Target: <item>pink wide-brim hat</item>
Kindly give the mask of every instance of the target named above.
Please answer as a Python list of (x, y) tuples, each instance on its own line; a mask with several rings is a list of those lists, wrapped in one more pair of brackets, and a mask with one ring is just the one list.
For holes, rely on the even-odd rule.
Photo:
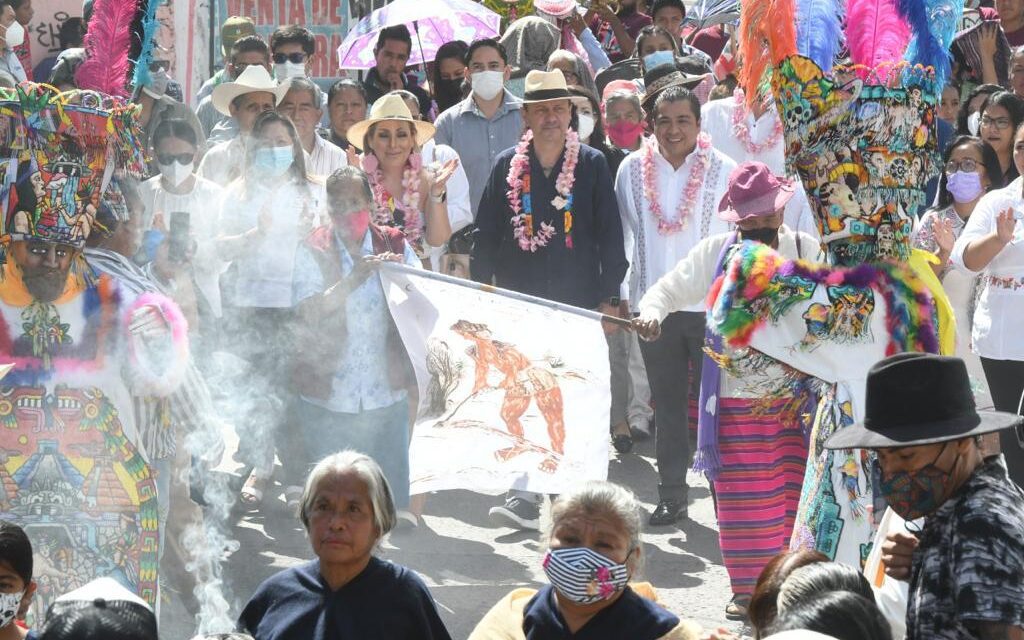
[(535, 0), (534, 5), (535, 10), (560, 18), (567, 16), (576, 8), (577, 4), (576, 0)]
[(796, 187), (793, 181), (775, 176), (765, 164), (757, 161), (746, 161), (737, 166), (730, 174), (726, 193), (721, 200), (719, 206), (719, 217), (727, 222), (734, 223), (751, 218), (772, 216), (778, 210), (783, 209), (796, 192)]

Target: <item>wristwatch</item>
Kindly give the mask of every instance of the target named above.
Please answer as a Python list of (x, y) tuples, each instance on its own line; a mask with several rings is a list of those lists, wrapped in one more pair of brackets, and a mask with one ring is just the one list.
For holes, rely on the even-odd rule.
[(620, 306), (621, 302), (620, 298), (616, 296), (611, 297), (606, 299), (605, 303), (611, 306), (616, 307)]
[(442, 203), (446, 202), (447, 196), (447, 192), (445, 189), (439, 196), (435, 196), (431, 193), (430, 196), (433, 201), (437, 203)]

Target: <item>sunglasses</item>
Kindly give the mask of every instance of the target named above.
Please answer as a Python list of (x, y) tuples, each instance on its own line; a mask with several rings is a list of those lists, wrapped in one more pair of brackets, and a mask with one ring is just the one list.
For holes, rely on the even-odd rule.
[(165, 165), (169, 165), (176, 161), (179, 164), (184, 165), (194, 161), (194, 153), (183, 153), (174, 155), (168, 154), (158, 154), (156, 157), (158, 164)]
[(286, 62), (296, 63), (297, 64), (304, 63), (306, 59), (306, 54), (302, 52), (295, 52), (290, 54), (279, 53), (273, 54), (273, 62), (276, 64), (283, 64)]

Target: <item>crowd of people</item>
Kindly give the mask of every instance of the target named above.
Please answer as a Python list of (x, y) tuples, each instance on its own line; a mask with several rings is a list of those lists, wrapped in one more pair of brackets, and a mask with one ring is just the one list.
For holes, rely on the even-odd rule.
[[(593, 480), (556, 497), (512, 490), (488, 512), (494, 526), (540, 531), (547, 587), (511, 591), (481, 618), (470, 638), (732, 638), (727, 630), (709, 631), (658, 604), (655, 587), (641, 581), (644, 527), (668, 527), (688, 517), (688, 469), (703, 472), (710, 482), (732, 597), (725, 615), (749, 623), (755, 638), (1024, 638), (1024, 381), (1024, 339), (1014, 330), (1024, 304), (1024, 3), (1014, 0), (975, 8), (950, 48), (952, 71), (929, 122), (941, 162), (931, 178), (926, 154), (899, 166), (880, 149), (868, 150), (863, 175), (927, 192), (907, 242), (925, 252), (955, 321), (955, 345), (943, 355), (897, 354), (876, 363), (866, 377), (865, 415), (816, 446), (809, 419), (821, 390), (797, 377), (780, 361), (739, 366), (709, 321), (708, 308), (739, 247), (765, 247), (794, 264), (820, 263), (843, 227), (822, 216), (787, 157), (789, 116), (770, 95), (747, 97), (737, 81), (743, 66), (734, 25), (690, 23), (683, 0), (597, 0), (584, 10), (573, 0), (484, 1), (504, 17), (500, 37), (445, 43), (421, 75), (408, 66), (414, 36), (403, 24), (380, 29), (371, 70), (321, 86), (310, 77), (315, 37), (302, 25), (283, 25), (265, 40), (247, 17), (231, 17), (221, 26), (222, 66), (188, 102), (162, 64), (155, 63), (126, 112), (110, 107), (101, 126), (63, 129), (30, 155), (9, 135), (0, 302), (0, 364), (13, 363), (0, 387), (0, 427), (25, 431), (0, 443), (0, 638), (155, 638), (159, 581), (191, 594), (190, 553), (181, 531), (208, 516), (203, 480), (224, 452), (197, 436), (235, 427), (246, 474), (236, 500), (260, 510), (275, 476), (308, 535), (315, 559), (264, 581), (240, 613), (237, 630), (256, 638), (449, 638), (429, 590), (414, 571), (377, 557), (385, 535), (422, 526), (426, 497), (410, 494), (409, 441), (418, 403), (414, 375), (375, 268), (397, 262), (604, 314), (610, 369), (609, 443), (619, 456), (631, 456), (635, 442), (654, 439), (658, 503), (647, 515), (629, 488)], [(811, 484), (833, 486), (813, 471), (824, 450), (863, 452), (851, 476), (855, 495), (862, 463), (877, 501), (857, 516), (879, 534), (858, 552), (876, 574), (840, 561), (823, 536), (801, 545), (794, 528)], [(4, 99), (82, 89), (92, 2), (61, 28), (62, 52), (33, 66), (24, 43), (32, 0), (0, 0), (0, 92), (33, 81), (48, 84)], [(825, 209), (838, 217), (857, 207), (857, 183), (826, 184)], [(73, 530), (78, 510), (111, 515), (103, 530)], [(801, 359), (815, 359), (813, 323), (830, 320), (807, 312)], [(901, 240), (879, 225), (877, 244)], [(901, 527), (885, 530), (882, 513), (898, 516)], [(98, 430), (98, 438), (69, 436), (75, 430)]]

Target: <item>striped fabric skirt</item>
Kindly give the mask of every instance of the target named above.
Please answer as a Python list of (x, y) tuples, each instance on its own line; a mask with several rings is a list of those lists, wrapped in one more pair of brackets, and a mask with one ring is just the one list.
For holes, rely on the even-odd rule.
[(721, 464), (720, 476), (715, 482), (721, 550), (735, 596), (749, 596), (762, 569), (773, 556), (788, 549), (801, 494), (808, 450), (799, 420), (783, 421), (784, 398), (768, 403), (754, 399), (723, 398), (720, 402), (719, 445)]

